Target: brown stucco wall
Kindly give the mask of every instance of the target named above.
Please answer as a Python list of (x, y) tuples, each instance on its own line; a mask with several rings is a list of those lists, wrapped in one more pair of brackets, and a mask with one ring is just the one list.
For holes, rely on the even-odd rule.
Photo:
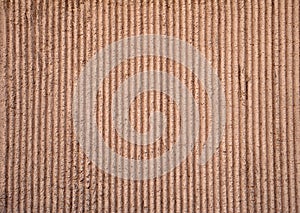
[[(299, 212), (300, 161), (299, 54), (299, 1), (286, 0), (282, 1), (157, 1), (27, 1), (15, 0), (1, 2), (1, 65), (0, 140), (1, 144), (0, 209), (4, 212), (31, 211), (36, 212), (72, 212), (94, 211), (103, 212)], [(108, 45), (123, 38), (146, 34), (168, 35), (182, 40), (192, 45), (209, 61), (216, 72), (225, 90), (226, 102), (226, 126), (220, 145), (210, 160), (204, 166), (197, 163), (210, 128), (212, 108), (208, 103), (204, 87), (191, 72), (179, 63), (163, 57), (146, 56), (130, 59), (112, 70), (99, 89), (97, 98), (98, 110), (97, 114), (98, 128), (111, 150), (129, 159), (149, 159), (164, 153), (176, 142), (175, 138), (179, 133), (180, 119), (178, 105), (172, 98), (159, 92), (150, 91), (139, 95), (131, 107), (131, 123), (138, 132), (146, 132), (149, 128), (148, 112), (157, 110), (165, 113), (168, 119), (167, 134), (152, 145), (145, 146), (135, 145), (121, 138), (111, 127), (111, 96), (119, 85), (130, 76), (148, 69), (158, 69), (173, 75), (186, 85), (194, 97), (200, 112), (200, 124), (198, 145), (179, 166), (162, 176), (147, 180), (126, 180), (109, 174), (90, 160), (79, 144), (72, 117), (72, 97), (79, 75), (92, 56)]]

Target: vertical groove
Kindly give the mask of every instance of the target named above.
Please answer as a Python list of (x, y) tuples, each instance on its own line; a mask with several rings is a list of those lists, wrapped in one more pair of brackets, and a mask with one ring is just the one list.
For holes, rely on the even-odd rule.
[[(297, 203), (295, 207), (296, 211), (300, 211), (300, 180), (299, 182), (300, 174), (300, 156), (299, 158), (300, 148), (299, 143), (296, 142), (300, 139), (299, 129), (300, 131), (300, 105), (299, 100), (300, 90), (300, 76), (299, 78), (300, 73), (299, 66), (300, 68), (299, 59), (300, 56), (299, 51), (299, 36), (300, 32), (299, 25), (300, 19), (299, 10), (300, 4), (299, 6), (299, 1), (292, 0), (292, 8), (294, 9), (292, 12), (293, 33), (292, 34), (293, 42), (298, 41), (298, 45), (293, 45), (293, 58), (292, 56), (293, 67), (292, 65), (293, 70), (298, 70), (295, 72), (293, 72), (292, 80), (293, 86), (293, 113), (293, 120), (294, 124), (293, 129), (293, 147), (294, 151), (293, 153), (295, 162), (294, 163), (294, 168), (295, 190), (295, 199)], [(294, 23), (299, 23), (295, 25)]]
[[(49, 130), (48, 129), (48, 118), (49, 120), (48, 113), (48, 97), (46, 94), (45, 98), (45, 113), (44, 118), (45, 126), (44, 139), (43, 137), (44, 143), (44, 152), (45, 154), (43, 158), (43, 165), (45, 165), (44, 178), (43, 176), (44, 181), (43, 190), (44, 193), (43, 194), (44, 199), (43, 208), (44, 212), (46, 210), (47, 200), (47, 190), (48, 192), (47, 182), (48, 176), (47, 178), (48, 170), (49, 170), (47, 161), (46, 156), (48, 153), (48, 148), (47, 139), (48, 135), (47, 134)], [(49, 32), (47, 29), (47, 27), (49, 23), (49, 18), (48, 20), (49, 14), (49, 5), (47, 0), (46, 2), (46, 10), (45, 14), (46, 18), (45, 29), (44, 33), (45, 33), (44, 45), (46, 46), (45, 51), (45, 55), (47, 59), (49, 55), (49, 43), (47, 38), (49, 38)], [(45, 78), (45, 91), (46, 93), (48, 92), (49, 82), (48, 78)], [(49, 68), (45, 62), (43, 69), (45, 65), (46, 71), (45, 70), (46, 74)]]
[(278, 180), (279, 178), (277, 174), (278, 168), (277, 155), (278, 157), (277, 148), (277, 135), (276, 133), (277, 129), (276, 114), (277, 110), (277, 106), (275, 105), (277, 101), (275, 94), (276, 92), (277, 94), (277, 88), (274, 81), (277, 77), (277, 69), (275, 69), (275, 65), (276, 61), (275, 60), (277, 55), (274, 49), (274, 46), (277, 45), (277, 39), (276, 35), (277, 33), (275, 30), (276, 24), (275, 13), (276, 15), (275, 7), (275, 3), (272, 3), (272, 60), (272, 72), (273, 70), (272, 77), (272, 106), (273, 110), (272, 117), (272, 127), (274, 136), (273, 145), (273, 153), (274, 155), (273, 160), (274, 164), (273, 166), (275, 171), (274, 174), (275, 187), (274, 191), (275, 191), (274, 195), (275, 203), (275, 211), (280, 211), (280, 207), (278, 201), (277, 201), (280, 197), (280, 193), (278, 193), (279, 188), (281, 184), (278, 184)]
[[(51, 106), (53, 107), (54, 103), (54, 97), (51, 97), (50, 102), (51, 116), (49, 116), (50, 118), (50, 127), (49, 127), (51, 132), (50, 141), (51, 146), (50, 151), (50, 168), (50, 190), (49, 194), (50, 194), (49, 198), (50, 212), (54, 211), (53, 210), (53, 204), (55, 204), (53, 201), (53, 197), (54, 197), (53, 193), (54, 179), (54, 135), (54, 127), (53, 120), (54, 122), (53, 113)], [(53, 7), (52, 10), (52, 16), (53, 18), (51, 28), (51, 38), (54, 39), (54, 31), (55, 33), (54, 27), (56, 23), (55, 19), (56, 9), (55, 5), (50, 5)], [(51, 67), (52, 69), (51, 71), (53, 72), (51, 82), (52, 83), (48, 86), (50, 87), (50, 91), (53, 92), (54, 90), (54, 82), (53, 84), (54, 78), (54, 69), (55, 68)], [(54, 40), (52, 45), (51, 52), (51, 58), (54, 58), (55, 52), (55, 43)], [(52, 94), (53, 96), (53, 93), (49, 93)], [(51, 65), (54, 66), (54, 65), (55, 64)]]
[[(294, 63), (293, 56), (294, 56), (293, 51), (293, 47), (294, 47), (293, 43), (294, 39), (293, 34), (293, 17), (294, 15), (292, 10), (293, 8), (293, 1), (288, 0), (286, 4), (287, 24), (286, 30), (287, 34), (286, 47), (287, 51), (286, 53), (287, 75), (286, 79), (287, 85), (287, 92), (286, 90), (287, 98), (287, 103), (286, 107), (287, 113), (287, 125), (288, 125), (287, 129), (288, 153), (287, 152), (288, 158), (288, 173), (289, 179), (288, 183), (290, 206), (290, 211), (297, 212), (297, 192), (296, 194), (297, 186), (295, 176), (292, 174), (296, 174), (295, 166), (294, 144), (294, 126), (296, 122), (294, 122), (293, 110), (289, 107), (293, 105), (293, 98), (294, 98), (293, 94), (294, 82), (292, 74), (293, 72), (293, 67)], [(291, 15), (288, 14), (293, 14)]]
[[(275, 4), (274, 2), (274, 14), (274, 25), (275, 31), (274, 36), (276, 40), (276, 43), (274, 43), (274, 77), (275, 91), (274, 95), (275, 103), (274, 102), (275, 108), (275, 136), (276, 134), (275, 142), (276, 148), (275, 152), (276, 156), (275, 155), (277, 171), (276, 172), (277, 182), (276, 187), (277, 185), (277, 191), (276, 195), (278, 195), (277, 200), (277, 207), (279, 211), (283, 211), (283, 206), (282, 202), (283, 198), (282, 181), (282, 162), (281, 164), (282, 154), (281, 132), (280, 117), (280, 109), (281, 101), (279, 97), (280, 93), (280, 77), (279, 79), (280, 73), (280, 38), (280, 24), (279, 3)], [(277, 47), (278, 49), (275, 48)]]
[[(77, 66), (81, 65), (80, 64), (80, 58), (81, 54), (80, 49), (82, 48), (80, 36), (81, 19), (80, 17), (81, 11), (80, 6), (80, 2), (77, 0), (76, 3), (76, 11), (78, 15), (76, 17), (76, 29), (77, 31), (76, 36), (77, 44), (76, 58)], [(80, 203), (78, 202), (82, 201), (80, 199), (80, 178), (81, 178), (79, 173), (80, 171), (80, 158), (79, 160), (80, 154), (80, 149), (78, 145), (76, 147), (76, 180), (77, 178), (76, 184), (77, 188), (76, 191), (74, 205), (76, 206), (73, 208), (78, 209), (80, 209)], [(78, 118), (80, 115), (80, 111), (79, 109)], [(79, 69), (78, 72), (79, 74)], [(78, 107), (80, 107), (79, 105)]]
[[(19, 174), (16, 174), (15, 178), (15, 157), (17, 151), (18, 153), (20, 144), (16, 141), (17, 136), (16, 135), (16, 127), (20, 128), (17, 123), (18, 116), (17, 113), (21, 105), (17, 102), (19, 94), (20, 86), (19, 79), (16, 78), (20, 72), (20, 66), (22, 65), (21, 56), (19, 61), (18, 61), (20, 65), (12, 65), (13, 79), (13, 85), (11, 86), (15, 87), (14, 93), (13, 96), (13, 106), (12, 106), (14, 110), (13, 113), (13, 118), (14, 120), (13, 125), (11, 128), (13, 133), (12, 138), (12, 148), (11, 177), (12, 175), (11, 182), (11, 198), (12, 196), (11, 203), (11, 207), (12, 211), (15, 206), (15, 183), (14, 184), (16, 177), (19, 181)], [(20, 50), (20, 38), (17, 37), (17, 34), (21, 27), (17, 26), (18, 27), (14, 27), (14, 34), (13, 36), (15, 40), (14, 41), (14, 50), (11, 63), (14, 64), (13, 59), (13, 58), (17, 56), (17, 50), (21, 51)], [(20, 22), (20, 16), (16, 15), (19, 11), (20, 10), (18, 5), (18, 2), (14, 2), (14, 16), (17, 17), (18, 22)], [(22, 163), (21, 159), (19, 163)], [(19, 190), (17, 190), (17, 191), (19, 195)], [(18, 204), (16, 208), (19, 208)], [(21, 121), (18, 122), (21, 123)]]
[(8, 202), (9, 176), (8, 172), (9, 166), (9, 156), (10, 148), (9, 150), (10, 122), (10, 104), (9, 99), (10, 93), (9, 88), (10, 90), (9, 81), (9, 57), (10, 51), (8, 51), (12, 49), (9, 48), (10, 44), (10, 40), (11, 32), (9, 28), (9, 23), (10, 11), (8, 11), (8, 7), (10, 7), (10, 2), (5, 5), (4, 4), (5, 11), (4, 9), (5, 19), (5, 28), (4, 33), (6, 34), (5, 39), (5, 67), (4, 65), (5, 71), (5, 76), (4, 74), (5, 82), (5, 116), (6, 120), (5, 133), (5, 156), (4, 167), (5, 165), (4, 176), (5, 180), (4, 181), (5, 186), (4, 187), (4, 208), (8, 210)]
[(62, 91), (63, 97), (61, 101), (63, 102), (63, 113), (63, 117), (61, 120), (63, 123), (63, 141), (65, 141), (62, 145), (63, 152), (63, 156), (62, 163), (63, 161), (63, 166), (59, 167), (62, 169), (63, 176), (61, 181), (63, 186), (61, 187), (63, 188), (62, 193), (62, 198), (63, 202), (62, 204), (66, 210), (67, 203), (66, 198), (67, 200), (67, 193), (68, 185), (66, 181), (67, 169), (67, 141), (68, 143), (66, 126), (67, 122), (67, 115), (66, 111), (68, 110), (68, 100), (67, 96), (68, 88), (68, 80), (67, 82), (68, 74), (68, 60), (69, 56), (67, 50), (69, 42), (68, 41), (68, 37), (66, 33), (69, 28), (68, 29), (67, 14), (68, 9), (69, 5), (66, 1), (63, 5), (63, 27), (66, 29), (61, 31), (65, 32), (61, 35), (64, 35), (64, 39), (62, 38), (64, 44), (62, 48), (64, 50), (63, 53), (64, 61), (62, 71), (63, 75), (61, 84), (63, 85)]
[[(14, 72), (17, 72), (16, 76), (20, 76), (20, 79), (16, 80), (15, 84), (16, 86), (16, 93), (15, 95), (17, 100), (19, 100), (18, 102), (16, 101), (16, 105), (15, 107), (17, 112), (15, 112), (15, 117), (14, 135), (13, 142), (16, 146), (17, 154), (15, 153), (13, 156), (13, 160), (12, 165), (13, 175), (15, 175), (15, 164), (17, 160), (18, 159), (20, 159), (20, 165), (17, 165), (17, 170), (16, 174), (18, 183), (12, 183), (13, 185), (12, 196), (12, 208), (16, 207), (19, 211), (21, 205), (17, 204), (19, 203), (15, 204), (16, 200), (19, 200), (20, 191), (21, 191), (17, 184), (20, 182), (20, 168), (22, 163), (21, 154), (21, 140), (22, 134), (18, 134), (17, 131), (18, 130), (20, 131), (23, 121), (21, 116), (23, 112), (22, 109), (23, 96), (20, 94), (23, 89), (22, 88), (23, 78), (22, 71), (26, 69), (23, 68), (26, 67), (27, 68), (26, 64), (27, 60), (22, 57), (23, 50), (21, 45), (22, 43), (22, 36), (20, 36), (17, 42), (17, 37), (15, 34), (16, 42), (16, 51), (19, 50), (20, 52), (20, 58), (19, 65), (16, 65)], [(21, 8), (20, 4), (22, 3), (18, 2), (18, 14), (20, 15), (15, 15), (18, 17), (19, 27), (15, 30), (16, 35), (18, 33), (22, 34), (22, 29)], [(25, 172), (27, 168), (27, 162), (26, 158), (27, 150), (27, 144), (25, 140)], [(27, 189), (27, 176), (25, 179), (25, 189)], [(16, 119), (19, 119), (19, 122), (17, 123)], [(25, 136), (27, 132), (27, 128), (25, 131)], [(25, 201), (26, 203), (26, 199), (27, 195), (25, 195)], [(18, 138), (18, 142), (17, 143), (16, 138)], [(15, 193), (17, 193), (16, 197), (15, 198)], [(17, 52), (15, 54), (17, 57)], [(18, 158), (15, 157), (18, 155)], [(12, 179), (15, 181), (15, 178)], [(25, 35), (25, 39), (26, 41), (26, 37)], [(16, 136), (19, 135), (19, 137)], [(16, 8), (15, 11), (16, 13)]]
[(266, 14), (267, 17), (266, 22), (266, 35), (265, 39), (266, 43), (265, 50), (266, 48), (266, 53), (269, 57), (266, 61), (266, 76), (270, 76), (266, 78), (266, 88), (267, 86), (266, 97), (267, 102), (266, 105), (266, 119), (267, 141), (266, 139), (267, 145), (267, 175), (268, 187), (267, 185), (268, 193), (268, 201), (269, 211), (276, 211), (275, 200), (276, 202), (275, 184), (276, 178), (276, 174), (274, 173), (275, 169), (274, 146), (274, 134), (273, 129), (274, 131), (273, 115), (274, 111), (273, 102), (273, 95), (274, 91), (273, 84), (273, 71), (272, 67), (273, 63), (273, 57), (272, 46), (273, 38), (272, 34), (273, 29), (272, 10), (273, 10), (272, 1), (267, 0), (265, 3), (265, 7), (267, 11)]
[[(106, 27), (103, 23), (105, 20), (105, 13), (103, 1), (101, 5), (102, 11), (101, 10), (102, 14), (101, 16), (103, 35), (102, 44), (104, 47), (105, 43), (105, 37)], [(105, 206), (104, 203), (104, 195), (105, 197), (104, 190), (104, 180), (105, 176), (103, 173), (101, 180), (102, 185), (101, 192), (101, 200), (100, 204), (102, 204), (101, 208), (98, 209), (101, 209), (102, 212), (103, 211)], [(103, 84), (102, 88), (103, 90), (103, 94), (101, 98), (102, 98), (104, 102), (105, 98), (104, 94), (105, 90), (104, 91), (105, 86)], [(102, 126), (104, 126), (104, 121), (102, 118)], [(103, 116), (104, 111), (102, 108), (101, 114), (102, 113)], [(101, 65), (103, 66), (105, 65), (103, 61), (103, 64), (100, 64), (101, 67)], [(103, 153), (103, 146), (101, 146), (102, 151)], [(103, 165), (103, 160), (101, 162)]]
[(252, 73), (252, 77), (253, 81), (252, 86), (252, 104), (254, 113), (252, 121), (252, 125), (253, 131), (252, 130), (253, 144), (253, 170), (254, 188), (253, 192), (255, 197), (254, 206), (255, 211), (260, 212), (261, 210), (261, 193), (260, 172), (261, 170), (259, 162), (260, 162), (259, 135), (259, 120), (260, 116), (259, 107), (259, 94), (257, 94), (259, 88), (258, 81), (259, 59), (259, 54), (258, 56), (259, 49), (258, 45), (259, 27), (259, 19), (257, 1), (251, 5), (252, 11), (252, 40), (254, 44), (252, 46), (252, 69), (253, 67)]
[[(205, 188), (205, 193), (203, 203), (204, 201), (204, 212), (208, 212), (209, 210), (209, 198), (208, 193), (209, 195), (208, 188), (209, 181), (208, 174), (208, 166), (207, 164), (203, 166), (204, 168), (204, 175), (203, 184)], [(208, 55), (208, 50), (207, 46), (209, 46), (208, 42), (207, 34), (208, 28), (208, 12), (207, 1), (205, 1), (204, 6), (205, 13), (204, 16), (204, 38), (205, 44), (208, 44), (204, 46), (204, 55), (207, 59)], [(207, 105), (207, 101), (206, 97), (204, 97), (204, 101), (205, 105), (204, 108), (204, 112), (205, 118), (203, 123), (204, 125), (203, 129), (204, 133), (205, 136), (207, 132), (208, 117), (208, 114), (207, 109), (208, 109)], [(205, 71), (204, 80), (204, 86), (206, 89), (207, 83), (207, 74)], [(206, 66), (205, 69), (207, 68)]]
[[(225, 59), (226, 49), (226, 38), (225, 34), (226, 30), (226, 12), (224, 6), (225, 2), (223, 0), (218, 6), (219, 17), (218, 20), (218, 43), (219, 51), (218, 53), (219, 57), (218, 70), (220, 73), (220, 78), (222, 82), (224, 87), (226, 87), (226, 63)], [(219, 158), (220, 164), (219, 178), (220, 182), (220, 211), (223, 212), (227, 211), (227, 201), (228, 197), (227, 182), (227, 165), (226, 167), (227, 159), (227, 155), (226, 155), (228, 147), (226, 137), (227, 139), (227, 127), (225, 127), (223, 135), (223, 143), (224, 141), (223, 147), (221, 146), (219, 150), (220, 156)], [(227, 111), (224, 111), (225, 115), (227, 114)]]
[(247, 139), (247, 153), (248, 169), (247, 174), (248, 172), (248, 181), (247, 179), (248, 187), (248, 206), (247, 211), (249, 211), (249, 209), (255, 208), (255, 200), (253, 203), (254, 197), (254, 187), (255, 181), (253, 172), (254, 170), (253, 166), (254, 168), (253, 162), (254, 164), (253, 145), (253, 139), (252, 120), (253, 118), (252, 113), (253, 115), (252, 108), (253, 105), (252, 100), (252, 90), (253, 78), (252, 69), (253, 65), (252, 61), (253, 57), (252, 45), (253, 39), (252, 40), (253, 34), (252, 35), (253, 29), (253, 20), (252, 22), (253, 11), (251, 3), (251, 1), (247, 1), (246, 5), (247, 7), (247, 28), (251, 28), (248, 31), (247, 43), (246, 43), (248, 55), (249, 55), (248, 59), (247, 68), (248, 72), (251, 72), (251, 80), (252, 78), (251, 84), (249, 84), (248, 92), (247, 97), (248, 95), (247, 114), (247, 128), (248, 132)]
[[(10, 197), (12, 197), (13, 179), (14, 177), (12, 172), (13, 162), (12, 158), (14, 155), (14, 133), (13, 128), (15, 124), (15, 94), (16, 92), (14, 87), (16, 78), (12, 61), (15, 56), (16, 46), (15, 48), (16, 42), (16, 25), (14, 24), (11, 31), (9, 28), (10, 24), (12, 18), (7, 18), (7, 23), (6, 27), (9, 31), (9, 36), (6, 37), (8, 38), (12, 37), (7, 42), (11, 41), (9, 45), (10, 48), (7, 48), (7, 67), (9, 67), (11, 71), (7, 76), (8, 87), (7, 90), (7, 94), (10, 95), (7, 99), (7, 118), (8, 116), (7, 123), (7, 128), (6, 157), (6, 178), (5, 183), (6, 181), (5, 192), (5, 206), (8, 210), (12, 211), (13, 207), (13, 198), (9, 200)], [(14, 16), (16, 8), (14, 0), (11, 4), (11, 6), (8, 2), (8, 7), (13, 7), (9, 11), (8, 17)], [(13, 142), (11, 145), (11, 140)]]
[[(228, 178), (228, 191), (229, 189), (228, 198), (228, 210), (229, 212), (233, 212), (235, 207), (234, 194), (235, 196), (234, 189), (234, 173), (233, 175), (234, 167), (233, 168), (234, 160), (234, 151), (232, 145), (233, 147), (233, 132), (232, 127), (233, 123), (232, 98), (232, 60), (228, 60), (227, 65), (227, 70), (226, 81), (227, 79), (226, 86), (226, 92), (228, 92), (226, 97), (229, 97), (231, 102), (229, 107), (228, 108), (229, 112), (227, 118), (228, 125), (231, 126), (231, 129), (228, 129), (228, 137), (226, 141), (229, 145), (227, 151), (228, 158), (227, 159), (227, 164), (228, 168), (227, 172)], [(228, 14), (227, 14), (226, 18), (228, 25), (226, 25), (226, 28), (228, 32), (228, 36), (226, 36), (227, 40), (226, 45), (226, 50), (228, 57), (232, 58), (232, 11), (231, 6), (232, 8), (231, 1), (227, 2), (227, 8), (226, 12), (230, 13)]]
[[(229, 158), (228, 154), (229, 146), (229, 140), (228, 142), (230, 135), (228, 134), (229, 130), (228, 127), (229, 125), (227, 120), (226, 122), (225, 131), (224, 135), (225, 141), (225, 150), (226, 156), (224, 160), (225, 162), (225, 186), (226, 184), (225, 196), (226, 202), (225, 211), (228, 212), (230, 207), (230, 200), (229, 196), (230, 191), (229, 174)], [(227, 25), (228, 20), (227, 11), (227, 1), (223, 2), (225, 4), (224, 15), (224, 53), (227, 57), (227, 42), (228, 40), (226, 35), (228, 24)], [(228, 60), (224, 62), (224, 78), (225, 92), (225, 96), (228, 97), (228, 77), (227, 79), (228, 71)], [(229, 111), (229, 107), (227, 107), (226, 110), (226, 118), (228, 117)]]
[[(99, 204), (100, 195), (99, 190), (100, 192), (99, 187), (100, 183), (99, 182), (99, 170), (97, 167), (95, 170), (95, 180), (96, 184), (95, 189), (95, 209), (99, 211), (100, 211)], [(95, 50), (97, 51), (99, 47), (99, 32), (100, 34), (99, 27), (100, 22), (99, 15), (99, 11), (100, 11), (99, 7), (100, 3), (98, 2), (97, 1), (94, 5), (96, 8), (95, 13), (96, 11), (96, 21), (95, 19), (96, 25), (96, 35)], [(99, 155), (97, 151), (96, 158), (97, 162), (99, 162)], [(96, 78), (98, 79), (99, 78), (98, 71), (96, 74)], [(97, 71), (99, 68), (99, 62), (97, 62)], [(97, 120), (98, 122), (98, 117)], [(71, 91), (73, 91), (72, 89)]]
[[(37, 135), (37, 153), (38, 151), (37, 158), (37, 165), (42, 165), (41, 162), (41, 147), (39, 143), (41, 143), (42, 139), (41, 127), (42, 125), (42, 68), (40, 60), (40, 56), (39, 51), (43, 51), (42, 47), (41, 46), (42, 40), (40, 32), (42, 29), (42, 22), (39, 23), (36, 23), (36, 28), (37, 36), (36, 34), (34, 35), (38, 37), (38, 48), (36, 48), (37, 54), (36, 61), (35, 61), (37, 68), (38, 72), (37, 76), (38, 80), (38, 85), (36, 86), (38, 89), (38, 103), (36, 107), (38, 112), (38, 116), (37, 123), (35, 127), (38, 128)], [(38, 177), (36, 194), (37, 198), (37, 208), (36, 206), (37, 211), (40, 211), (41, 198), (40, 194), (41, 188), (41, 170), (42, 166), (40, 166), (37, 170), (37, 179)], [(44, 1), (36, 1), (35, 4), (37, 5), (41, 5), (41, 9), (43, 12), (44, 8), (43, 7)], [(38, 16), (36, 17), (41, 18), (39, 14)]]
[[(75, 189), (74, 185), (75, 185), (74, 181), (74, 177), (75, 175), (73, 171), (74, 169), (74, 151), (76, 148), (73, 131), (71, 131), (70, 134), (71, 141), (70, 150), (70, 173), (71, 183), (70, 198), (69, 205), (70, 211), (74, 211), (73, 206), (74, 206), (73, 202), (74, 202), (74, 194)], [(75, 21), (75, 13), (76, 15), (75, 6), (75, 1), (72, 1), (71, 8), (72, 13), (71, 18), (71, 50), (73, 50), (74, 51), (70, 54), (71, 56), (70, 70), (74, 70), (75, 66), (74, 65), (76, 59), (75, 58), (75, 39), (75, 28), (74, 26), (76, 22)], [(70, 76), (69, 77), (71, 82), (70, 83), (70, 91), (72, 94), (74, 90), (74, 86), (73, 81), (74, 81), (73, 72), (70, 72)], [(70, 107), (72, 108), (74, 107), (72, 102), (71, 100)], [(71, 125), (73, 129), (74, 128), (73, 125), (74, 125), (72, 121)]]
[(57, 88), (58, 96), (56, 102), (57, 100), (57, 115), (56, 115), (58, 119), (57, 124), (57, 126), (55, 130), (57, 135), (57, 164), (56, 189), (56, 211), (60, 210), (59, 209), (61, 199), (60, 195), (60, 191), (61, 187), (60, 180), (62, 174), (60, 166), (61, 164), (61, 147), (62, 147), (60, 142), (61, 138), (61, 105), (62, 105), (61, 101), (62, 91), (61, 92), (62, 81), (61, 83), (63, 69), (62, 68), (63, 55), (62, 54), (62, 24), (61, 22), (62, 18), (61, 14), (62, 12), (62, 3), (60, 0), (58, 6), (56, 4), (55, 7), (58, 7), (57, 22), (58, 33), (57, 38), (58, 36), (57, 48), (59, 61), (57, 69), (58, 69), (57, 80)]
[(280, 159), (279, 157), (280, 173), (280, 177), (281, 203), (281, 209), (283, 210), (285, 209), (284, 190), (284, 177), (283, 173), (284, 171), (282, 159), (283, 159), (283, 147), (282, 138), (283, 134), (281, 133), (285, 130), (283, 128), (281, 119), (283, 119), (281, 110), (282, 104), (281, 93), (282, 89), (282, 75), (282, 70), (284, 73), (284, 69), (281, 69), (281, 66), (285, 66), (281, 64), (282, 56), (282, 48), (281, 37), (282, 35), (281, 30), (282, 26), (281, 19), (281, 3), (282, 2), (278, 1), (278, 6), (277, 10), (278, 14), (278, 35), (279, 39), (278, 44), (279, 49), (278, 50), (278, 64), (280, 64), (278, 71), (277, 77), (278, 79), (278, 118), (278, 126), (279, 124), (278, 130), (278, 134), (277, 143), (279, 143), (280, 151), (279, 149), (279, 153)]
[[(87, 58), (87, 37), (90, 35), (86, 35), (87, 33), (87, 27), (86, 29), (87, 21), (86, 2), (80, 2), (83, 8), (82, 11), (81, 17), (82, 23), (82, 27), (80, 30), (82, 35), (84, 35), (81, 40), (82, 42), (82, 46), (81, 50), (82, 58), (81, 57), (82, 62), (85, 62)], [(89, 177), (86, 164), (87, 164), (87, 160), (85, 156), (84, 155), (82, 162), (82, 180), (83, 178), (82, 185), (83, 189), (82, 190), (82, 210), (84, 211), (88, 211), (86, 202), (87, 198), (87, 182), (89, 178)], [(90, 95), (86, 93), (87, 89), (86, 90), (87, 86), (85, 85), (89, 84), (88, 80), (90, 79), (85, 78), (83, 87), (84, 85), (85, 96), (86, 96)], [(83, 148), (84, 146), (87, 150), (87, 142), (89, 135), (84, 135), (84, 143)], [(84, 102), (83, 107), (85, 110), (87, 104), (87, 100), (85, 98)], [(87, 132), (87, 130), (89, 123), (85, 123), (85, 132)], [(86, 120), (86, 113), (84, 116)]]

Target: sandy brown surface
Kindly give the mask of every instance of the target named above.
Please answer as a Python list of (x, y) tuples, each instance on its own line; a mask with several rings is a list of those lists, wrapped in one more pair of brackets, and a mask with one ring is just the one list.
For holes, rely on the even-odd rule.
[[(82, 212), (87, 211), (110, 212), (300, 212), (300, 153), (299, 56), (299, 0), (231, 1), (155, 1), (48, 1), (40, 0), (32, 1), (12, 0), (1, 2), (1, 17), (0, 140), (1, 144), (0, 167), (0, 212)], [(205, 90), (190, 71), (178, 63), (162, 57), (141, 57), (128, 60), (114, 68), (105, 79), (97, 97), (99, 109), (97, 116), (98, 127), (110, 148), (122, 156), (132, 159), (148, 159), (161, 155), (175, 143), (180, 117), (176, 103), (167, 95), (151, 91), (139, 95), (131, 107), (131, 121), (136, 131), (145, 132), (149, 129), (148, 111), (163, 111), (168, 117), (168, 133), (154, 144), (145, 146), (131, 144), (121, 138), (110, 128), (111, 96), (121, 82), (130, 76), (154, 67), (172, 74), (183, 82), (193, 95), (201, 113), (200, 126), (200, 137), (197, 148), (177, 167), (163, 176), (148, 180), (125, 180), (108, 174), (91, 161), (79, 145), (72, 118), (72, 95), (80, 73), (89, 59), (101, 49), (122, 38), (144, 34), (156, 34), (172, 36), (192, 44), (212, 65), (225, 89), (226, 101), (226, 128), (219, 147), (210, 160), (204, 166), (198, 165), (197, 160), (207, 136), (210, 123), (211, 106), (207, 103)]]

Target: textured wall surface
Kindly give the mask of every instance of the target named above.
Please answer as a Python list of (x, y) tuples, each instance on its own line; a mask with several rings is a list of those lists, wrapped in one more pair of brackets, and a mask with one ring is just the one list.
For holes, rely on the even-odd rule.
[[(82, 212), (87, 211), (110, 212), (300, 212), (300, 157), (299, 56), (299, 0), (192, 1), (188, 0), (162, 1), (158, 0), (140, 1), (90, 1), (2, 0), (1, 5), (1, 38), (0, 142), (1, 147), (0, 164), (0, 212), (62, 212)], [(81, 144), (74, 123), (73, 96), (78, 80), (86, 65), (96, 53), (116, 41), (137, 35), (164, 35), (184, 41), (195, 48), (211, 65), (224, 89), (226, 101), (226, 125), (218, 146), (210, 159), (204, 164), (198, 164), (199, 158), (211, 129), (214, 103), (209, 104), (209, 95), (195, 74), (181, 63), (167, 57), (150, 55), (129, 58), (108, 71), (96, 92), (97, 108), (96, 113), (97, 127), (105, 145), (113, 152), (130, 160), (148, 160), (161, 156), (175, 145), (177, 136), (182, 133), (180, 126), (185, 118), (180, 115), (180, 105), (172, 96), (157, 90), (150, 90), (137, 94), (130, 106), (129, 121), (135, 132), (144, 133), (151, 129), (151, 112), (158, 111), (164, 113), (166, 120), (165, 132), (154, 143), (145, 145), (135, 144), (121, 137), (112, 124), (112, 96), (123, 82), (135, 75), (151, 70), (159, 70), (174, 76), (189, 90), (200, 113), (196, 146), (179, 165), (164, 174), (142, 180), (124, 179), (113, 174), (93, 161), (87, 153), (85, 146)], [(162, 82), (158, 74), (157, 83), (168, 84), (168, 80)], [(164, 165), (157, 164), (155, 168), (158, 173)], [(176, 88), (171, 87), (172, 95), (176, 94)], [(105, 157), (97, 155), (95, 159), (100, 160)], [(186, 135), (186, 142), (193, 135)], [(107, 59), (104, 64), (114, 63)], [(130, 46), (131, 51), (138, 47)], [(156, 46), (155, 41), (148, 44)], [(129, 174), (135, 174), (134, 168)]]

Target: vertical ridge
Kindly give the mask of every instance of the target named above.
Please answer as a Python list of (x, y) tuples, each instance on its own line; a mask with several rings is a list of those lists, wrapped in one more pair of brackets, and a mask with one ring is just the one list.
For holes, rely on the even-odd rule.
[(293, 120), (295, 125), (293, 129), (293, 134), (294, 138), (293, 143), (295, 161), (294, 166), (295, 171), (294, 175), (295, 181), (295, 191), (297, 204), (296, 205), (296, 211), (300, 211), (300, 179), (299, 181), (300, 175), (300, 147), (299, 143), (296, 142), (300, 140), (300, 133), (299, 135), (300, 125), (300, 107), (299, 98), (297, 98), (300, 94), (300, 79), (299, 75), (300, 73), (299, 66), (300, 68), (299, 57), (300, 55), (299, 50), (299, 46), (300, 46), (299, 42), (300, 38), (299, 37), (300, 31), (299, 27), (299, 21), (300, 17), (299, 12), (300, 4), (299, 6), (299, 1), (292, 1), (293, 9), (294, 9), (292, 13), (293, 15), (293, 23), (298, 23), (298, 24), (293, 24), (293, 41), (298, 41), (298, 45), (293, 46), (293, 70), (298, 69), (296, 72), (293, 72), (293, 83), (294, 87), (293, 91), (293, 107), (294, 105), (293, 112)]

